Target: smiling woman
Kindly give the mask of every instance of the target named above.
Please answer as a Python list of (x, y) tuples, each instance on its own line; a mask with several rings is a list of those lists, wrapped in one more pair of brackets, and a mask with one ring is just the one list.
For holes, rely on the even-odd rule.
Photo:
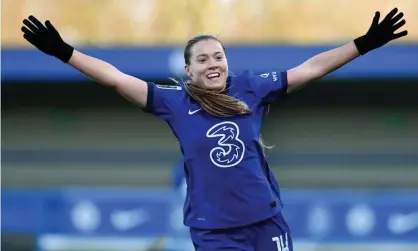
[[(355, 59), (392, 41), (406, 36), (408, 32), (402, 27), (406, 24), (403, 13), (394, 7), (380, 22), (380, 12), (376, 12), (369, 28), (363, 35), (341, 46), (320, 53), (289, 69), (270, 69), (261, 74), (248, 70), (235, 74), (229, 74), (225, 51), (221, 42), (214, 36), (203, 35), (191, 39), (187, 44), (184, 52), (185, 68), (190, 80), (168, 87), (145, 81), (129, 73), (124, 72), (106, 61), (79, 51), (63, 39), (58, 31), (49, 20), (43, 22), (31, 14), (23, 20), (21, 30), (23, 38), (44, 54), (55, 57), (103, 86), (108, 87), (149, 113), (166, 122), (179, 142), (187, 183), (187, 196), (184, 213), (184, 223), (190, 228), (191, 238), (197, 250), (223, 250), (228, 247), (238, 250), (263, 250), (268, 251), (293, 250), (292, 235), (282, 213), (282, 203), (280, 189), (263, 150), (263, 145), (260, 139), (262, 124), (271, 104), (281, 101), (289, 94), (331, 73)], [(137, 65), (137, 58), (130, 63)], [(141, 124), (141, 130), (148, 130)], [(142, 59), (146, 63), (150, 58)]]
[(208, 88), (213, 89), (224, 89), (226, 84), (226, 79), (228, 75), (228, 65), (224, 47), (220, 41), (216, 37), (208, 35), (202, 35), (189, 40), (185, 48), (184, 57), (186, 65), (185, 69), (187, 74), (191, 79), (193, 83), (203, 85)]
[(228, 65), (223, 45), (216, 37), (208, 35), (202, 35), (189, 40), (184, 51), (184, 59), (186, 64), (185, 69), (191, 80), (185, 83), (185, 87), (189, 95), (199, 103), (205, 111), (215, 116), (224, 117), (228, 117), (236, 115), (245, 114), (250, 112), (248, 105), (230, 95), (225, 95), (225, 91), (227, 87)]

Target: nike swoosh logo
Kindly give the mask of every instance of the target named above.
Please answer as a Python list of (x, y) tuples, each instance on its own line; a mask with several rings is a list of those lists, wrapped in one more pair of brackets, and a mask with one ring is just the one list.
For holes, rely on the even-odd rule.
[(412, 231), (413, 230), (418, 229), (418, 212), (414, 212), (416, 213), (404, 214), (393, 214), (389, 216), (388, 223), (388, 227), (390, 231), (396, 234), (401, 234)]
[(193, 111), (189, 110), (188, 113), (190, 115), (192, 115), (196, 113), (201, 110), (201, 108)]

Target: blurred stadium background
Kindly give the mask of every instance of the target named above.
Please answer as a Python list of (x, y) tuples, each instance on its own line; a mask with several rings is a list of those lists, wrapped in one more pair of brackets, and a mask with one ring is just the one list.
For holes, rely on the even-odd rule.
[(181, 77), (183, 68), (182, 47), (190, 37), (204, 33), (215, 34), (225, 42), (232, 72), (250, 68), (260, 73), (274, 69), (285, 70), (322, 51), (349, 41), (367, 31), (375, 11), (387, 12), (396, 5), (406, 14), (409, 37), (363, 57), (272, 107), (263, 129), (265, 140), (276, 147), (268, 153), (271, 166), (283, 188), (284, 210), (293, 231), (296, 251), (361, 251), (384, 250), (411, 251), (418, 248), (418, 1), (410, 0), (176, 0), (2, 0), (2, 7), (2, 222), (2, 246), (3, 250), (74, 251), (93, 251), (188, 250), (187, 230), (179, 226), (182, 201), (172, 186), (173, 167), (180, 157), (177, 142), (166, 124), (143, 112), (111, 91), (98, 85), (56, 60), (48, 57), (28, 46), (20, 35), (21, 20), (31, 13), (44, 20), (50, 19), (68, 42), (85, 52), (114, 64), (123, 71), (148, 80), (169, 85), (168, 77)]

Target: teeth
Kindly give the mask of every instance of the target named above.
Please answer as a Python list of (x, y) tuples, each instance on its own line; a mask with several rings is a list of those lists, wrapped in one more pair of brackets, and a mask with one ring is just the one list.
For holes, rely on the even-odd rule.
[(221, 75), (218, 73), (210, 73), (212, 74), (208, 74), (207, 77), (210, 78), (214, 77), (218, 77)]

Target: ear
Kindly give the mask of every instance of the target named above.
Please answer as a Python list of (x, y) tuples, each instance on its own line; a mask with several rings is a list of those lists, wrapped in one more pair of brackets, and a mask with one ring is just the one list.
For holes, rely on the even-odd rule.
[(190, 67), (187, 65), (184, 66), (185, 70), (186, 74), (187, 72), (188, 77), (192, 78), (190, 77), (192, 77), (192, 72), (191, 74)]

